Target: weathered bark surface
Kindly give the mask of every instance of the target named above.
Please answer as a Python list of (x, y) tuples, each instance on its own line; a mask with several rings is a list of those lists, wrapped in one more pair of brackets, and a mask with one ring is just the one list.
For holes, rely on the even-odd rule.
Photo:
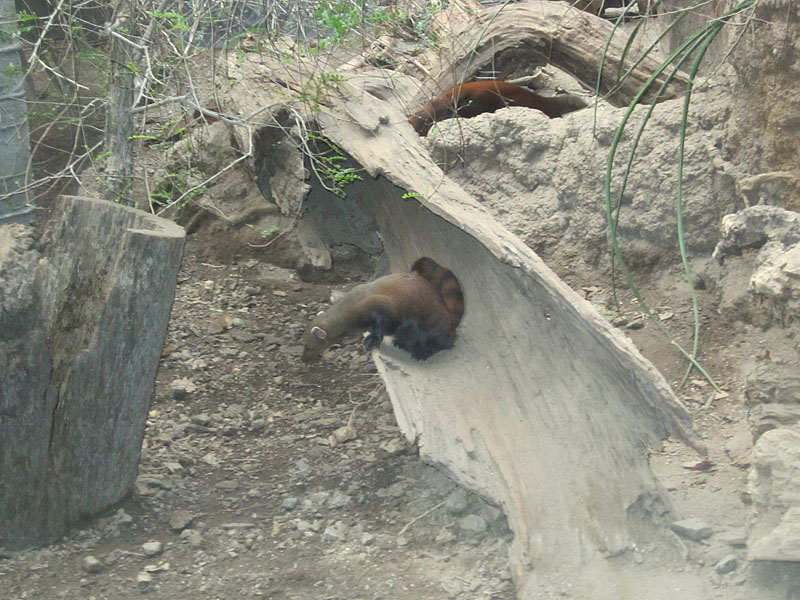
[(59, 200), (52, 224), (38, 247), (29, 229), (14, 224), (0, 229), (0, 362), (5, 368), (0, 374), (0, 538), (8, 549), (47, 543), (62, 535), (69, 525), (103, 510), (126, 496), (133, 489), (151, 393), (174, 295), (174, 288), (183, 250), (184, 230), (170, 222), (118, 204), (65, 196)]
[[(560, 2), (531, 1), (487, 8), (465, 26), (453, 43), (453, 48), (442, 56), (438, 68), (433, 70), (433, 81), (417, 96), (414, 106), (427, 102), (430, 97), (457, 83), (470, 80), (479, 70), (489, 67), (504, 78), (520, 57), (536, 56), (541, 64), (551, 64), (571, 75), (589, 90), (595, 89), (603, 52), (608, 42), (599, 92), (605, 96), (615, 85), (618, 74), (632, 68), (631, 73), (607, 99), (618, 106), (628, 104), (659, 65), (663, 56), (655, 51), (636, 65), (639, 55), (635, 50), (622, 62), (628, 35), (619, 31), (608, 41), (614, 26), (609, 22)], [(667, 89), (665, 97), (674, 97), (685, 91), (685, 79), (679, 75)], [(663, 75), (656, 79), (651, 91), (657, 90), (665, 79)], [(652, 94), (646, 94), (643, 100), (648, 101)]]

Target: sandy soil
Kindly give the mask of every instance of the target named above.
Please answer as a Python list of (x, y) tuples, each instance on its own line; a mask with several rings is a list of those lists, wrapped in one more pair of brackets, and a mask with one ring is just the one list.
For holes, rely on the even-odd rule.
[[(508, 600), (516, 597), (507, 567), (506, 542), (510, 535), (500, 510), (464, 491), (439, 471), (421, 463), (399, 434), (390, 405), (373, 365), (355, 344), (336, 351), (311, 367), (299, 361), (300, 336), (309, 318), (328, 297), (330, 286), (301, 283), (294, 273), (251, 258), (237, 257), (227, 250), (218, 253), (200, 235), (190, 236), (148, 423), (136, 496), (47, 549), (2, 555), (0, 598), (125, 598), (146, 595), (163, 598), (412, 599), (466, 598)], [(86, 557), (96, 557), (100, 566), (84, 564)]]
[[(511, 600), (516, 598), (505, 552), (512, 535), (500, 510), (458, 486), (443, 473), (422, 463), (400, 435), (380, 379), (356, 340), (328, 354), (322, 362), (308, 366), (299, 361), (300, 337), (308, 321), (328, 301), (331, 288), (345, 288), (371, 274), (366, 265), (337, 269), (325, 285), (302, 282), (294, 272), (271, 264), (269, 255), (201, 230), (189, 237), (150, 415), (134, 497), (44, 549), (13, 553), (0, 551), (0, 599), (110, 599), (140, 597), (187, 599), (261, 598), (319, 600)], [(652, 466), (665, 485), (679, 517), (704, 519), (714, 531), (711, 537), (698, 543), (675, 535), (669, 563), (644, 562), (640, 569), (641, 588), (628, 597), (718, 598), (772, 600), (789, 597), (791, 572), (765, 571), (747, 564), (742, 540), (747, 518), (748, 421), (743, 404), (744, 374), (768, 350), (774, 359), (797, 359), (781, 328), (761, 329), (718, 316), (719, 297), (701, 292), (703, 326), (700, 358), (726, 393), (718, 395), (696, 372), (680, 387), (687, 363), (652, 325), (625, 329), (646, 357), (655, 363), (687, 405), (709, 447), (711, 463), (698, 470), (695, 452), (671, 441), (651, 453)], [(691, 311), (678, 273), (665, 273), (651, 280), (647, 297), (666, 321), (687, 340)], [(569, 265), (549, 264), (575, 289), (607, 286), (606, 281), (570, 278)], [(622, 296), (624, 322), (643, 322), (633, 299)], [(570, 581), (560, 581), (546, 597), (585, 597), (570, 591)], [(737, 567), (726, 574), (714, 569), (721, 559), (733, 556)], [(648, 588), (647, 577), (657, 572), (664, 589)], [(607, 292), (591, 300), (606, 308)]]
[[(189, 237), (174, 308), (150, 414), (136, 493), (132, 499), (45, 549), (4, 555), (0, 563), (1, 598), (125, 598), (146, 595), (159, 598), (426, 599), (514, 599), (515, 595), (507, 566), (506, 545), (511, 536), (499, 509), (457, 487), (445, 474), (421, 463), (399, 434), (385, 392), (372, 364), (360, 349), (357, 341), (328, 353), (322, 362), (308, 366), (299, 361), (300, 337), (309, 318), (327, 301), (331, 286), (301, 282), (295, 273), (257, 259), (256, 251), (226, 247), (223, 237), (211, 239), (201, 232)], [(674, 587), (723, 598), (771, 598), (770, 593), (757, 587), (759, 575), (743, 564), (742, 534), (746, 519), (746, 456), (732, 457), (725, 448), (747, 450), (735, 441), (748, 431), (739, 393), (743, 384), (738, 367), (770, 345), (770, 333), (735, 330), (710, 316), (704, 327), (707, 344), (704, 356), (728, 395), (718, 395), (697, 376), (680, 390), (709, 446), (713, 466), (702, 470), (686, 468), (698, 462), (695, 453), (671, 441), (651, 458), (681, 517), (701, 517), (714, 529), (714, 536), (700, 543), (675, 537), (675, 547), (685, 555), (685, 563), (664, 565)], [(685, 365), (660, 334), (647, 326), (629, 331), (636, 343), (677, 386)], [(674, 295), (665, 294), (659, 309), (677, 319), (687, 319), (687, 307), (676, 288)], [(727, 574), (718, 574), (713, 567), (728, 555), (736, 557), (739, 567)], [(569, 582), (560, 582), (552, 597), (569, 596)], [(629, 321), (638, 315), (635, 305), (626, 301)], [(640, 571), (644, 578), (655, 565), (649, 564)]]

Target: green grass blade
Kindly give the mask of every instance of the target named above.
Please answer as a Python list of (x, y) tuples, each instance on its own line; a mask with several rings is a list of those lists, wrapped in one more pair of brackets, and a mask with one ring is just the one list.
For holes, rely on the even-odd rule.
[[(719, 388), (710, 375), (697, 361), (696, 356), (699, 345), (699, 312), (683, 235), (683, 211), (682, 183), (684, 146), (689, 104), (696, 74), (710, 44), (731, 17), (754, 5), (758, 0), (745, 0), (720, 18), (712, 21), (681, 44), (660, 66), (642, 86), (630, 104), (615, 134), (609, 154), (604, 190), (606, 218), (610, 233), (612, 273), (617, 262), (628, 287), (636, 298), (645, 313), (670, 340), (672, 344), (689, 360), (690, 366), (684, 380), (694, 366), (718, 391)], [(634, 155), (645, 126), (651, 115), (655, 104), (684, 62), (698, 51), (693, 62), (685, 97), (678, 156), (679, 160), (678, 169), (679, 173), (678, 194), (676, 205), (679, 248), (692, 299), (694, 325), (693, 348), (690, 353), (677, 343), (663, 324), (655, 317), (639, 291), (622, 256), (616, 235), (624, 191), (633, 162)], [(635, 137), (623, 177), (616, 205), (611, 203), (611, 178), (614, 160), (622, 134), (636, 105), (655, 81), (677, 58), (673, 71), (661, 85)], [(612, 282), (616, 299), (615, 284), (613, 278)]]

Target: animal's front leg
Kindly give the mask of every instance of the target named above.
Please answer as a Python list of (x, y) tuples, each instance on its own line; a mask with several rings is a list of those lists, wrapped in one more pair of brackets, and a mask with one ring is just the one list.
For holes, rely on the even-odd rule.
[(368, 334), (364, 341), (365, 352), (369, 352), (373, 349), (379, 348), (386, 332), (390, 321), (389, 317), (384, 313), (380, 311), (376, 311), (373, 315), (372, 323), (368, 330)]

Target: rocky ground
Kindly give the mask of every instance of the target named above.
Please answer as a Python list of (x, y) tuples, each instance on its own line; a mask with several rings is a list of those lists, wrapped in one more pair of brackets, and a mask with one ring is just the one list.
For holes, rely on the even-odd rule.
[[(324, 600), (515, 600), (506, 552), (512, 535), (500, 510), (457, 486), (446, 474), (422, 463), (399, 433), (389, 401), (373, 365), (355, 341), (326, 355), (321, 362), (309, 366), (299, 361), (300, 337), (310, 317), (328, 302), (331, 288), (344, 288), (371, 274), (371, 264), (337, 271), (325, 285), (302, 282), (295, 272), (269, 263), (269, 252), (256, 252), (237, 242), (209, 236), (203, 228), (189, 237), (144, 442), (140, 472), (134, 497), (45, 549), (0, 554), (0, 599), (111, 599), (135, 597), (178, 599), (262, 598)], [(633, 299), (621, 293), (624, 314), (607, 313), (666, 377), (691, 412), (711, 454), (707, 463), (675, 441), (651, 450), (651, 465), (668, 491), (679, 518), (669, 548), (640, 548), (631, 558), (642, 579), (667, 573), (670, 586), (656, 597), (774, 600), (800, 597), (800, 576), (789, 564), (774, 568), (747, 562), (746, 533), (752, 500), (746, 483), (752, 452), (750, 401), (767, 384), (746, 375), (771, 362), (796, 365), (796, 343), (776, 319), (755, 320), (741, 307), (752, 304), (746, 285), (756, 258), (746, 251), (738, 276), (717, 276), (718, 288), (701, 291), (702, 341), (700, 358), (723, 388), (717, 393), (696, 373), (681, 387), (686, 362), (641, 314)], [(679, 270), (654, 276), (647, 293), (658, 315), (682, 339), (689, 339), (691, 311)], [(592, 278), (545, 256), (549, 263), (575, 290), (581, 290), (603, 311), (609, 306), (605, 277)], [(546, 598), (578, 598), (562, 580)]]
[[(136, 492), (131, 499), (45, 549), (0, 555), (1, 599), (112, 599), (142, 596), (176, 599), (257, 598), (334, 600), (423, 599), (499, 600), (516, 598), (506, 556), (510, 534), (502, 511), (460, 488), (444, 474), (423, 463), (400, 435), (387, 397), (373, 365), (356, 341), (326, 354), (322, 361), (308, 366), (299, 360), (300, 337), (310, 317), (327, 303), (332, 288), (345, 288), (369, 274), (370, 264), (337, 270), (341, 277), (324, 285), (302, 282), (295, 272), (268, 263), (261, 252), (204, 231), (189, 236), (147, 428)], [(616, 321), (680, 391), (710, 449), (710, 462), (702, 463), (692, 451), (673, 441), (651, 452), (651, 464), (665, 485), (680, 517), (669, 548), (641, 548), (635, 561), (643, 579), (666, 575), (671, 589), (691, 591), (691, 598), (762, 599), (793, 598), (796, 572), (763, 570), (746, 562), (747, 480), (752, 437), (742, 399), (748, 385), (740, 365), (790, 354), (792, 347), (777, 330), (732, 325), (711, 311), (705, 313), (703, 358), (725, 390), (718, 394), (699, 376), (678, 387), (686, 365), (656, 330), (642, 320), (635, 303), (628, 297)], [(690, 308), (680, 288), (660, 290), (659, 315), (681, 327), (689, 327)], [(555, 583), (551, 597), (575, 597), (566, 581)], [(570, 284), (594, 292), (593, 281), (574, 281)]]
[(420, 462), (398, 432), (390, 404), (372, 364), (356, 344), (343, 347), (318, 364), (306, 365), (299, 360), (300, 337), (309, 318), (328, 300), (330, 286), (302, 283), (293, 272), (253, 259), (230, 255), (217, 261), (200, 234), (189, 238), (147, 428), (135, 497), (46, 549), (5, 555), (0, 562), (0, 599), (53, 598), (110, 599), (142, 596), (176, 599), (214, 598), (337, 599), (514, 599), (505, 546), (510, 534), (501, 511), (456, 486), (446, 475)]

